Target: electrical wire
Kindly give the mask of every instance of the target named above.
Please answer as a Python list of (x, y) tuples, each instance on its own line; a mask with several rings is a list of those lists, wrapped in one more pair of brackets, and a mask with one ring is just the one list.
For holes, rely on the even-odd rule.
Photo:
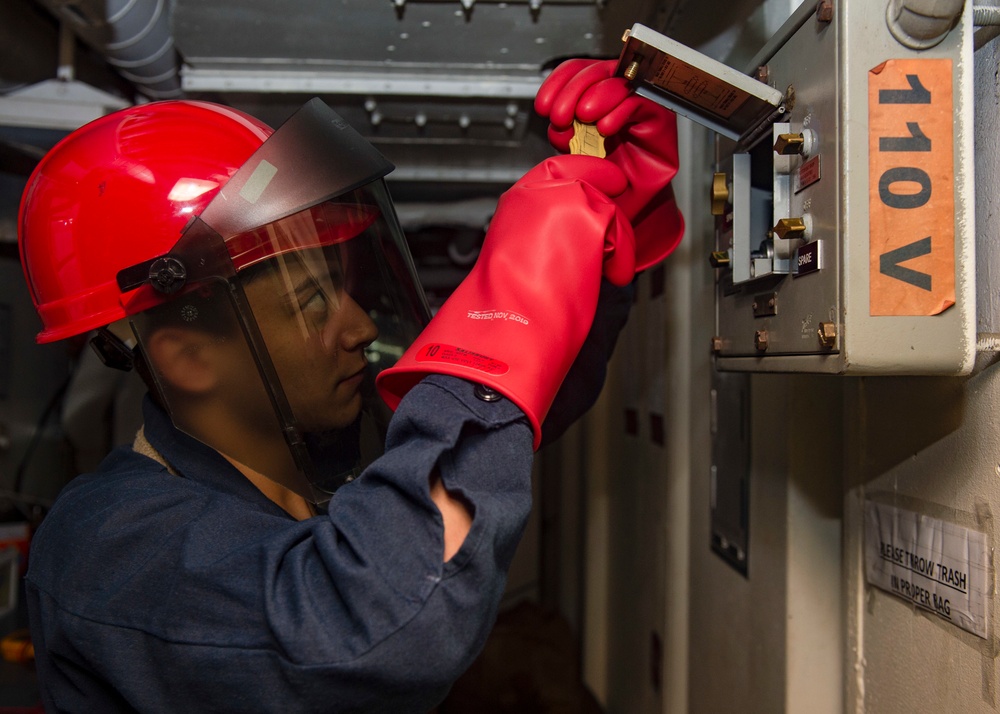
[(20, 497), (24, 486), (24, 480), (27, 469), (37, 449), (46, 426), (53, 416), (58, 414), (68, 388), (72, 375), (69, 375), (54, 393), (46, 405), (39, 418), (34, 431), (15, 473), (11, 499), (27, 502), (25, 499)]

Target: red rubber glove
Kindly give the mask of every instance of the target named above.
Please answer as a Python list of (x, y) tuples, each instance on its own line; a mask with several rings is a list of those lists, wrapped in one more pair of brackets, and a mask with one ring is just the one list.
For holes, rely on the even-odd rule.
[(586, 156), (558, 156), (541, 162), (501, 196), (476, 264), (417, 339), (394, 366), (380, 373), (375, 384), (388, 406), (394, 410), (404, 395), (428, 373), (447, 374), (480, 383), (506, 396), (524, 411), (533, 428), (535, 449), (540, 441), (542, 423), (594, 320), (602, 274), (619, 286), (630, 282), (634, 274), (634, 237), (629, 221), (610, 197), (624, 190), (628, 184), (621, 170), (606, 160)]
[(595, 123), (599, 132), (605, 137), (606, 158), (622, 169), (629, 181), (629, 188), (615, 199), (625, 212), (634, 227), (637, 247), (636, 270), (642, 270), (660, 261), (676, 248), (684, 232), (684, 221), (676, 204), (670, 183), (678, 169), (677, 129), (674, 112), (632, 92), (626, 79), (614, 76), (617, 60), (572, 59), (562, 63), (543, 82), (535, 98), (535, 111), (550, 121), (548, 135), (553, 147), (562, 152), (568, 152), (574, 118), (584, 123)]

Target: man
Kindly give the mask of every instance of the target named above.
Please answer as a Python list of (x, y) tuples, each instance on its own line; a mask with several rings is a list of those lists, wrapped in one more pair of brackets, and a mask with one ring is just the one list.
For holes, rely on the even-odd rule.
[(611, 197), (627, 195), (629, 178), (614, 162), (591, 157), (555, 157), (535, 168), (502, 197), (477, 265), (431, 323), (384, 184), (390, 165), (321, 101), (312, 100), (276, 131), (230, 108), (199, 102), (158, 102), (111, 114), (76, 131), (47, 154), (28, 182), (18, 223), (21, 257), (47, 342), (98, 329), (97, 348), (109, 364), (134, 365), (151, 389), (134, 446), (113, 452), (96, 473), (77, 478), (65, 489), (34, 538), (26, 585), (36, 658), (47, 710), (68, 712), (289, 711), (424, 712), (436, 704), (481, 648), (495, 617), (507, 570), (530, 507), (531, 451), (541, 443), (547, 414), (566, 376), (589, 338), (605, 360), (621, 321), (591, 330), (603, 280), (626, 286), (634, 274), (637, 249), (628, 214)]

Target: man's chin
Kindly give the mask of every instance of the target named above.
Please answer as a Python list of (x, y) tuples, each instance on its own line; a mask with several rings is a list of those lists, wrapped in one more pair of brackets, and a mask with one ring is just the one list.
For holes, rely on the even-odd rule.
[(333, 414), (314, 420), (310, 420), (311, 423), (303, 422), (303, 427), (306, 432), (318, 433), (342, 430), (353, 424), (361, 413), (362, 403), (362, 396), (358, 394), (345, 405)]

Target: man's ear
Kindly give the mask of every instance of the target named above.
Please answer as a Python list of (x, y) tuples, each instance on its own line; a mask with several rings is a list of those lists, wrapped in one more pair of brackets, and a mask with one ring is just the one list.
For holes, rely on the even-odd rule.
[(144, 341), (144, 348), (151, 368), (168, 389), (174, 389), (194, 395), (203, 395), (215, 389), (219, 381), (221, 367), (212, 337), (205, 332), (175, 327), (159, 328)]

